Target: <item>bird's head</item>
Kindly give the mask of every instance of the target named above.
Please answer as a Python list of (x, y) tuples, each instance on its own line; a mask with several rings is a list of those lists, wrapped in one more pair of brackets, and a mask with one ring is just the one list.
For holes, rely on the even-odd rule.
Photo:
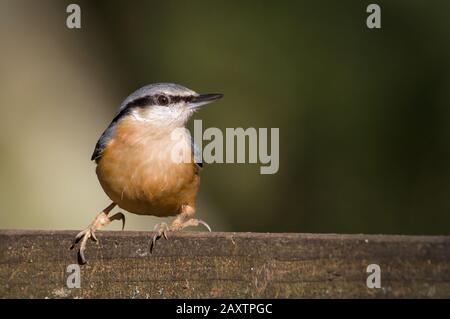
[(218, 93), (210, 94), (199, 94), (187, 88), (177, 84), (169, 83), (159, 83), (145, 86), (139, 89), (127, 97), (121, 105), (120, 112), (132, 117), (137, 121), (147, 122), (156, 126), (173, 127), (181, 127), (185, 125), (194, 112), (202, 106), (221, 98), (223, 95)]

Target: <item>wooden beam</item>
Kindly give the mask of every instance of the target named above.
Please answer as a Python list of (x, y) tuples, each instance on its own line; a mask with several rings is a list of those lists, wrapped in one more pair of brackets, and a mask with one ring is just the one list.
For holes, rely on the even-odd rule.
[[(87, 264), (81, 266), (81, 288), (67, 288), (68, 265), (76, 263), (76, 252), (68, 249), (76, 231), (39, 231), (1, 230), (0, 235), (0, 297), (6, 298), (187, 298), (355, 298), (383, 297), (387, 298), (450, 297), (450, 237), (309, 234), (237, 233), (184, 232), (170, 235), (169, 241), (159, 240), (152, 255), (148, 254), (148, 243), (152, 234), (148, 232), (98, 232), (99, 245), (89, 241), (86, 252)], [(366, 271), (369, 264), (378, 264), (381, 270), (381, 288), (367, 288), (366, 281), (369, 275)]]

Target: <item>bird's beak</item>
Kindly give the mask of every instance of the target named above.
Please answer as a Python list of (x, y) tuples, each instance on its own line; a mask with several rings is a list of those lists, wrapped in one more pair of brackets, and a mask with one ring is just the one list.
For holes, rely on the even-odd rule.
[(195, 97), (191, 100), (189, 101), (188, 106), (189, 108), (194, 109), (200, 108), (202, 106), (213, 102), (223, 97), (223, 94), (217, 93), (214, 93), (210, 94), (201, 94)]

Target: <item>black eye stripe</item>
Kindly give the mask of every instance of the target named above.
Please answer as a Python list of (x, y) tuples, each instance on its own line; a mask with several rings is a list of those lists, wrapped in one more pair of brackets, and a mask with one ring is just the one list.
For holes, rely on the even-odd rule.
[(195, 97), (193, 96), (178, 96), (168, 95), (169, 99), (170, 99), (171, 103), (177, 103), (181, 101), (189, 102), (190, 101)]
[[(138, 98), (128, 103), (125, 108), (128, 109), (135, 107), (143, 107), (147, 106), (151, 104), (158, 104), (157, 101), (158, 97), (162, 94), (158, 94), (154, 95), (150, 95)], [(183, 101), (188, 102), (192, 100), (195, 96), (185, 96), (165, 95), (170, 99), (170, 103), (173, 104)]]
[(149, 104), (152, 100), (151, 96), (145, 96), (140, 98), (139, 98), (132, 101), (127, 104), (125, 108), (128, 109), (135, 107), (143, 107)]

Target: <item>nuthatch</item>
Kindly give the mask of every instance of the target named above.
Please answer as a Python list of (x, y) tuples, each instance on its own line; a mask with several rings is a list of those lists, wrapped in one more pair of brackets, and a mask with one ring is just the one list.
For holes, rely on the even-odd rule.
[[(195, 201), (200, 182), (199, 171), (202, 165), (194, 158), (195, 146), (188, 131), (183, 128), (191, 116), (202, 106), (221, 98), (223, 94), (200, 94), (180, 85), (169, 83), (160, 83), (145, 86), (131, 94), (123, 101), (117, 114), (97, 142), (91, 159), (97, 163), (96, 172), (101, 186), (112, 202), (109, 206), (99, 213), (89, 226), (77, 235), (71, 248), (81, 241), (78, 255), (81, 263), (86, 263), (84, 253), (88, 239), (96, 240), (95, 231), (115, 220), (122, 220), (122, 230), (125, 224), (125, 217), (121, 212), (109, 217), (109, 213), (116, 205), (132, 213), (162, 217), (177, 216), (169, 227), (166, 223), (160, 223), (155, 226), (156, 233), (151, 240), (150, 251), (154, 248), (156, 240), (163, 236), (167, 239), (167, 231), (177, 231), (189, 226), (197, 226), (201, 224), (211, 229), (204, 221), (193, 218), (195, 213)], [(182, 145), (190, 156), (188, 161), (173, 161), (173, 149)], [(181, 138), (184, 143), (180, 143), (180, 139), (173, 139), (173, 131), (181, 128)]]

